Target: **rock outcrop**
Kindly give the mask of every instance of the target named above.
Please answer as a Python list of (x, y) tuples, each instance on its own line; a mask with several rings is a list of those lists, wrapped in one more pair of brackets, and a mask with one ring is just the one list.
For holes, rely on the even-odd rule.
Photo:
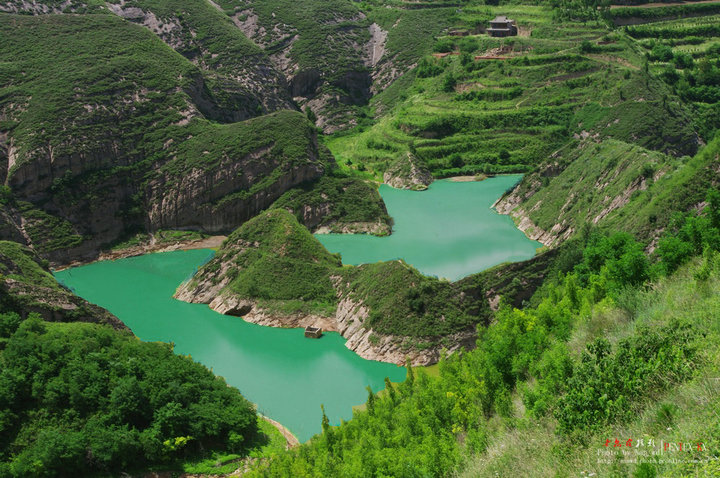
[(486, 320), (483, 313), (489, 309), (481, 304), (486, 300), (476, 284), (469, 288), (473, 293), (465, 293), (454, 285), (434, 278), (427, 278), (400, 260), (355, 267), (342, 266), (339, 256), (328, 252), (293, 215), (283, 209), (271, 209), (252, 219), (230, 235), (213, 259), (198, 270), (194, 277), (180, 286), (175, 293), (175, 298), (189, 302), (206, 304), (219, 313), (240, 317), (249, 322), (272, 327), (320, 327), (327, 331), (336, 331), (347, 339), (346, 346), (366, 359), (385, 361), (402, 365), (408, 357), (414, 365), (428, 365), (438, 361), (443, 350), (449, 353), (472, 347), (475, 334), (475, 323)]
[(120, 320), (108, 311), (86, 301), (60, 285), (50, 273), (40, 258), (32, 249), (14, 242), (0, 240), (0, 306), (5, 310), (16, 311), (25, 316), (31, 313), (38, 313), (44, 320), (59, 322), (87, 322), (108, 325), (119, 330), (129, 330)]
[(407, 346), (407, 337), (383, 334), (378, 333), (365, 325), (370, 309), (362, 302), (346, 296), (339, 296), (336, 312), (333, 316), (299, 313), (284, 314), (263, 309), (257, 302), (221, 292), (228, 282), (220, 281), (215, 284), (201, 282), (190, 285), (190, 281), (179, 286), (174, 298), (188, 302), (208, 304), (210, 308), (221, 314), (240, 317), (245, 321), (265, 326), (288, 328), (321, 327), (324, 331), (339, 332), (346, 340), (346, 347), (365, 359), (387, 362), (403, 366), (409, 359), (413, 366), (427, 366), (438, 362), (442, 353), (451, 354), (464, 349), (472, 349), (477, 336), (474, 329), (456, 333), (446, 337), (442, 344), (438, 343), (422, 350)]
[(432, 175), (429, 171), (412, 153), (409, 152), (394, 162), (391, 166), (384, 174), (383, 179), (385, 183), (392, 187), (400, 189), (422, 190), (426, 189), (432, 183), (433, 179)]

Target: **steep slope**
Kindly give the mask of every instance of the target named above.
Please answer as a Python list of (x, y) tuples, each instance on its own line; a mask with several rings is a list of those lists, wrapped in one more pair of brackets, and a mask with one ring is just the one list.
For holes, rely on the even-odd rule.
[(437, 362), (443, 349), (450, 353), (473, 346), (476, 324), (488, 322), (501, 297), (518, 304), (537, 288), (548, 270), (552, 270), (557, 255), (554, 251), (523, 263), (503, 265), (454, 283), (424, 276), (401, 260), (356, 266), (342, 266), (339, 256), (330, 253), (286, 210), (278, 208), (261, 213), (231, 234), (212, 260), (198, 270), (194, 277), (180, 286), (175, 295), (180, 300), (207, 304), (220, 313), (242, 317), (248, 321), (264, 325), (284, 327), (318, 326), (341, 333), (347, 339), (346, 346), (366, 358), (403, 364), (408, 356), (414, 364), (428, 364)]
[(519, 186), (495, 205), (499, 212), (512, 215), (522, 230), (529, 236), (551, 246), (557, 245), (587, 226), (596, 226), (606, 230), (626, 230), (653, 244), (670, 222), (674, 212), (700, 210), (705, 206), (704, 190), (720, 185), (720, 172), (718, 168), (720, 141), (719, 136), (692, 158), (675, 158), (615, 140), (600, 141), (584, 140), (576, 147), (559, 152), (541, 167), (540, 171), (528, 175)]
[[(364, 357), (403, 364), (407, 354), (415, 364), (433, 362), (438, 359), (438, 337), (461, 333), (444, 342), (452, 351), (465, 344), (474, 333), (466, 331), (472, 320), (465, 310), (469, 305), (458, 298), (450, 283), (424, 277), (412, 268), (399, 261), (356, 267), (342, 266), (339, 256), (330, 253), (285, 209), (273, 209), (250, 220), (232, 234), (211, 261), (200, 269), (193, 278), (178, 289), (175, 298), (192, 302), (205, 303), (218, 312), (242, 317), (246, 320), (265, 325), (288, 327), (312, 325), (339, 332), (348, 339), (347, 346)], [(418, 341), (425, 343), (425, 350), (418, 346)], [(409, 292), (404, 289), (409, 285), (414, 288)]]
[(382, 91), (411, 68), (420, 56), (429, 50), (433, 36), (449, 25), (452, 9), (406, 10), (404, 6), (377, 2), (358, 3), (347, 0), (296, 2), (287, 0), (255, 1), (220, 0), (215, 2), (249, 38), (262, 47), (276, 65), (286, 76), (292, 96), (302, 108), (311, 110), (317, 119), (317, 123), (327, 134), (357, 124), (358, 118), (366, 116), (364, 108), (371, 96)]
[(353, 175), (345, 173), (336, 167), (331, 169), (321, 178), (288, 191), (273, 204), (272, 208), (284, 208), (295, 214), (298, 221), (314, 232), (353, 233), (368, 233), (381, 236), (390, 234), (392, 220), (388, 214), (375, 183), (359, 179)]
[(274, 69), (268, 57), (254, 44), (235, 28), (229, 19), (207, 2), (200, 0), (178, 0), (161, 2), (150, 0), (134, 1), (116, 0), (109, 2), (68, 0), (62, 3), (50, 1), (29, 2), (10, 0), (0, 5), (0, 12), (58, 15), (63, 14), (115, 14), (127, 20), (144, 26), (206, 73), (203, 94), (211, 96), (210, 101), (206, 98), (196, 102), (206, 116), (218, 121), (238, 121), (276, 110), (294, 108), (282, 75)]
[(17, 243), (8, 241), (0, 241), (0, 310), (17, 311), (24, 317), (32, 313), (38, 314), (47, 321), (70, 322), (87, 322), (109, 325), (118, 330), (127, 330), (126, 326), (116, 317), (105, 310), (80, 298), (58, 284), (36, 253), (27, 247)]
[(273, 65), (265, 53), (239, 31), (226, 16), (205, 0), (178, 0), (168, 1), (146, 0), (116, 0), (107, 3), (107, 8), (112, 12), (132, 22), (141, 24), (152, 31), (163, 41), (206, 72), (206, 85), (212, 96), (212, 103), (199, 101), (198, 105), (208, 118), (225, 122), (242, 120), (281, 109), (295, 109), (283, 76)]
[(285, 111), (241, 123), (219, 124), (208, 122), (194, 98), (203, 98), (212, 105), (201, 71), (146, 30), (112, 15), (48, 15), (32, 17), (2, 14), (0, 18), (2, 96), (0, 102), (2, 141), (7, 151), (3, 181), (10, 186), (14, 212), (22, 216), (25, 233), (39, 251), (58, 261), (95, 252), (100, 245), (115, 240), (127, 230), (194, 227), (214, 231), (231, 229), (269, 205), (289, 188), (321, 176), (331, 159), (317, 143), (315, 132), (300, 113)]
[[(393, 181), (403, 184), (397, 173), (410, 177), (416, 171), (429, 170), (435, 178), (451, 176), (535, 171), (553, 152), (570, 152), (566, 146), (584, 138), (617, 140), (675, 156), (693, 155), (700, 144), (690, 109), (672, 93), (672, 89), (645, 69), (643, 52), (634, 40), (620, 32), (610, 32), (603, 26), (570, 22), (556, 23), (549, 8), (529, 5), (504, 7), (468, 6), (452, 18), (453, 28), (433, 42), (434, 54), (422, 57), (411, 75), (402, 78), (371, 100), (371, 105), (384, 113), (377, 121), (329, 138), (327, 144), (342, 166)], [(495, 15), (510, 15), (521, 27), (521, 36), (509, 38), (493, 38), (484, 33), (484, 25)], [(407, 167), (407, 157), (412, 157), (415, 168)]]
[[(595, 225), (608, 230), (627, 230), (648, 242), (652, 250), (656, 245), (656, 239), (670, 223), (672, 212), (700, 210), (705, 206), (704, 191), (719, 184), (717, 131), (720, 126), (720, 55), (717, 4), (687, 4), (655, 8), (625, 7), (611, 10), (607, 15), (625, 25), (643, 24), (625, 28), (633, 51), (644, 56), (644, 82), (654, 89), (650, 97), (644, 92), (625, 115), (611, 122), (594, 116), (601, 111), (597, 107), (581, 110), (575, 118), (589, 129), (578, 134), (578, 142), (567, 145), (542, 163), (537, 171), (527, 175), (517, 189), (498, 203), (498, 209), (513, 216), (524, 231), (549, 245), (554, 245), (588, 225)], [(690, 112), (691, 125), (697, 132), (700, 152), (696, 155), (687, 138), (672, 132), (646, 106), (647, 99), (663, 105), (668, 111), (682, 109)], [(618, 85), (619, 96), (627, 98), (637, 91), (644, 87), (633, 80)], [(659, 155), (646, 149), (665, 151), (675, 157)], [(619, 131), (631, 132), (629, 136), (618, 136)], [(667, 146), (658, 148), (658, 141), (664, 142)], [(594, 198), (586, 192), (594, 191)]]
[(492, 324), (480, 330), (476, 350), (446, 358), (432, 375), (409, 369), (407, 379), (398, 385), (386, 381), (386, 390), (376, 394), (370, 389), (365, 407), (338, 427), (324, 427), (323, 433), (302, 446), (255, 466), (248, 476), (280, 476), (307, 469), (312, 474), (361, 477), (379, 473), (389, 476), (575, 476), (713, 476), (717, 473), (718, 417), (715, 412), (719, 387), (715, 379), (719, 365), (718, 335), (720, 275), (717, 264), (718, 206), (703, 216), (689, 215), (684, 219), (706, 237), (704, 260), (696, 256), (670, 276), (653, 270), (649, 259), (658, 259), (663, 266), (671, 254), (648, 258), (629, 234), (594, 235), (580, 251), (582, 258), (572, 272), (553, 276), (530, 307), (501, 307)]

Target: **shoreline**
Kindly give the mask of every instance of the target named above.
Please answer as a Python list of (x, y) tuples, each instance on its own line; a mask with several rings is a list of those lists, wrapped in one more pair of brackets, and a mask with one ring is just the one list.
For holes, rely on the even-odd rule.
[(288, 429), (283, 425), (279, 422), (268, 417), (262, 414), (258, 413), (261, 418), (275, 427), (284, 437), (286, 441), (286, 449), (291, 449), (296, 447), (300, 445), (300, 443), (296, 436)]
[(496, 175), (488, 175), (482, 174), (480, 175), (471, 175), (453, 176), (445, 178), (449, 181), (454, 182), (479, 182), (494, 176)]
[(51, 269), (53, 273), (71, 268), (108, 260), (114, 260), (154, 253), (163, 252), (168, 252), (182, 250), (207, 249), (217, 249), (228, 236), (218, 235), (199, 239), (169, 242), (154, 242), (154, 238), (148, 243), (131, 246), (123, 249), (112, 251), (102, 251), (96, 258), (87, 260), (75, 260), (69, 263)]

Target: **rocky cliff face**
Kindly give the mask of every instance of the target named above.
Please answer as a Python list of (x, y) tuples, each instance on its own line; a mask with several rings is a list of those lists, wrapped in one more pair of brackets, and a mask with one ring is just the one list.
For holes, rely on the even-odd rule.
[(223, 244), (213, 259), (198, 270), (192, 278), (177, 289), (175, 298), (190, 302), (207, 304), (215, 311), (262, 325), (278, 327), (321, 327), (327, 331), (336, 331), (347, 339), (346, 346), (365, 358), (403, 364), (408, 357), (414, 365), (427, 365), (438, 361), (443, 348), (452, 354), (464, 347), (472, 347), (476, 323), (486, 319), (482, 312), (489, 310), (480, 291), (484, 283), (473, 284), (461, 290), (452, 284), (423, 276), (402, 261), (393, 261), (354, 267), (342, 265), (339, 256), (328, 252), (293, 215), (284, 209), (274, 208), (260, 214), (233, 232)]
[(214, 97), (211, 112), (203, 110), (205, 115), (219, 121), (239, 121), (265, 113), (285, 109), (294, 109), (285, 78), (274, 66), (266, 54), (249, 41), (242, 33), (237, 31), (228, 17), (211, 4), (200, 0), (186, 0), (183, 12), (153, 2), (136, 1), (129, 3), (124, 0), (115, 0), (107, 4), (108, 9), (115, 14), (131, 22), (143, 25), (169, 46), (187, 58), (213, 78), (213, 86), (207, 88), (205, 92)]
[(351, 2), (333, 0), (322, 4), (295, 4), (276, 9), (270, 2), (251, 1), (239, 6), (230, 1), (218, 1), (224, 7), (234, 6), (234, 12), (231, 17), (236, 26), (253, 41), (268, 52), (276, 68), (284, 74), (295, 102), (302, 108), (310, 108), (318, 118), (317, 125), (328, 133), (350, 126), (355, 123), (355, 107), (367, 104), (373, 90), (373, 69), (383, 58), (387, 34), (376, 24), (369, 22), (364, 14)]
[[(339, 293), (337, 310), (333, 316), (300, 313), (282, 314), (264, 309), (255, 301), (241, 298), (223, 291), (228, 282), (222, 280), (214, 283), (206, 278), (198, 281), (186, 282), (179, 287), (174, 297), (187, 302), (208, 304), (208, 306), (219, 313), (239, 317), (249, 322), (265, 326), (291, 328), (312, 326), (340, 333), (346, 340), (346, 347), (368, 360), (375, 360), (402, 365), (409, 359), (413, 366), (422, 366), (431, 365), (438, 362), (443, 351), (450, 354), (466, 349), (473, 348), (476, 335), (474, 329), (453, 334), (447, 337), (443, 344), (438, 343), (420, 351), (405, 344), (406, 337), (376, 333), (372, 328), (365, 325), (371, 310), (362, 302)], [(341, 281), (341, 277), (335, 277), (334, 281)], [(214, 277), (222, 276), (219, 271)]]
[[(194, 168), (177, 180), (162, 173), (148, 184), (146, 191), (148, 209), (146, 222), (147, 230), (189, 228), (212, 232), (228, 231), (241, 224), (268, 207), (286, 191), (293, 187), (321, 176), (325, 168), (311, 148), (308, 159), (299, 165), (283, 164), (270, 154), (271, 147), (263, 147), (242, 158), (223, 158), (218, 167), (211, 171), (200, 168)], [(268, 178), (267, 184), (253, 192), (253, 185)]]
[[(128, 231), (167, 228), (192, 228), (211, 232), (232, 230), (268, 206), (290, 188), (321, 177), (333, 159), (330, 154), (320, 154), (315, 131), (302, 114), (289, 109), (240, 122), (217, 124), (256, 115), (266, 109), (288, 106), (287, 102), (268, 103), (276, 96), (251, 90), (253, 85), (283, 83), (274, 76), (263, 76), (269, 64), (263, 53), (244, 38), (226, 18), (228, 39), (240, 42), (222, 54), (227, 55), (243, 47), (259, 58), (256, 68), (245, 73), (254, 79), (247, 81), (239, 72), (240, 64), (214, 63), (211, 69), (200, 69), (165, 46), (151, 32), (108, 14), (104, 15), (74, 15), (14, 16), (12, 22), (0, 21), (0, 35), (8, 40), (0, 54), (0, 60), (16, 71), (35, 71), (34, 75), (17, 75), (13, 92), (0, 100), (0, 180), (9, 187), (0, 201), (13, 203), (0, 214), (0, 237), (26, 242), (57, 264), (93, 257), (103, 245), (113, 242)], [(153, 20), (165, 16), (137, 8), (117, 12), (138, 17), (146, 27), (161, 28), (168, 43), (173, 44), (175, 36), (193, 38), (191, 24), (176, 26)], [(86, 61), (73, 52), (80, 47), (92, 61)], [(213, 15), (223, 15), (210, 5)], [(27, 46), (27, 54), (16, 54)], [(207, 45), (197, 47), (206, 53)], [(73, 41), (72, 49), (63, 46)], [(105, 57), (113, 58), (106, 66)]]
[(25, 316), (31, 313), (37, 313), (46, 321), (69, 322), (88, 322), (108, 325), (119, 330), (128, 330), (126, 326), (116, 317), (103, 308), (93, 305), (62, 287), (57, 283), (37, 254), (29, 248), (14, 242), (0, 240), (0, 305), (5, 310), (16, 311)]
[(433, 179), (432, 175), (429, 171), (413, 154), (408, 152), (408, 153), (396, 161), (391, 166), (384, 174), (383, 179), (385, 183), (392, 187), (400, 189), (422, 190), (426, 189), (432, 183)]

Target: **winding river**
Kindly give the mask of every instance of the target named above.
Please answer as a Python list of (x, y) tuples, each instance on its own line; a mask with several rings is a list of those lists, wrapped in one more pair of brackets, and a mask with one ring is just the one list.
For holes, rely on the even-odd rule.
[[(113, 261), (99, 262), (55, 273), (57, 278), (87, 300), (105, 307), (120, 318), (141, 340), (174, 342), (176, 353), (190, 355), (224, 378), (258, 406), (258, 410), (289, 428), (303, 442), (320, 431), (322, 403), (333, 425), (352, 417), (352, 406), (366, 401), (365, 385), (380, 390), (387, 375), (392, 381), (403, 381), (406, 372), (403, 367), (362, 359), (344, 346), (344, 339), (336, 333), (328, 333), (318, 340), (304, 339), (302, 329), (280, 329), (253, 325), (235, 317), (220, 315), (204, 305), (183, 303), (172, 298), (174, 290), (211, 256), (212, 251), (206, 249), (151, 254)], [(455, 279), (506, 261), (527, 259), (533, 256), (538, 243), (528, 240), (507, 217), (496, 214), (489, 206), (520, 177), (503, 176), (479, 182), (437, 181), (425, 192), (402, 191), (383, 186), (380, 191), (395, 222), (392, 236), (381, 238), (359, 235), (319, 235), (319, 239), (333, 252), (341, 252), (345, 263), (355, 264), (401, 257), (426, 274)]]

